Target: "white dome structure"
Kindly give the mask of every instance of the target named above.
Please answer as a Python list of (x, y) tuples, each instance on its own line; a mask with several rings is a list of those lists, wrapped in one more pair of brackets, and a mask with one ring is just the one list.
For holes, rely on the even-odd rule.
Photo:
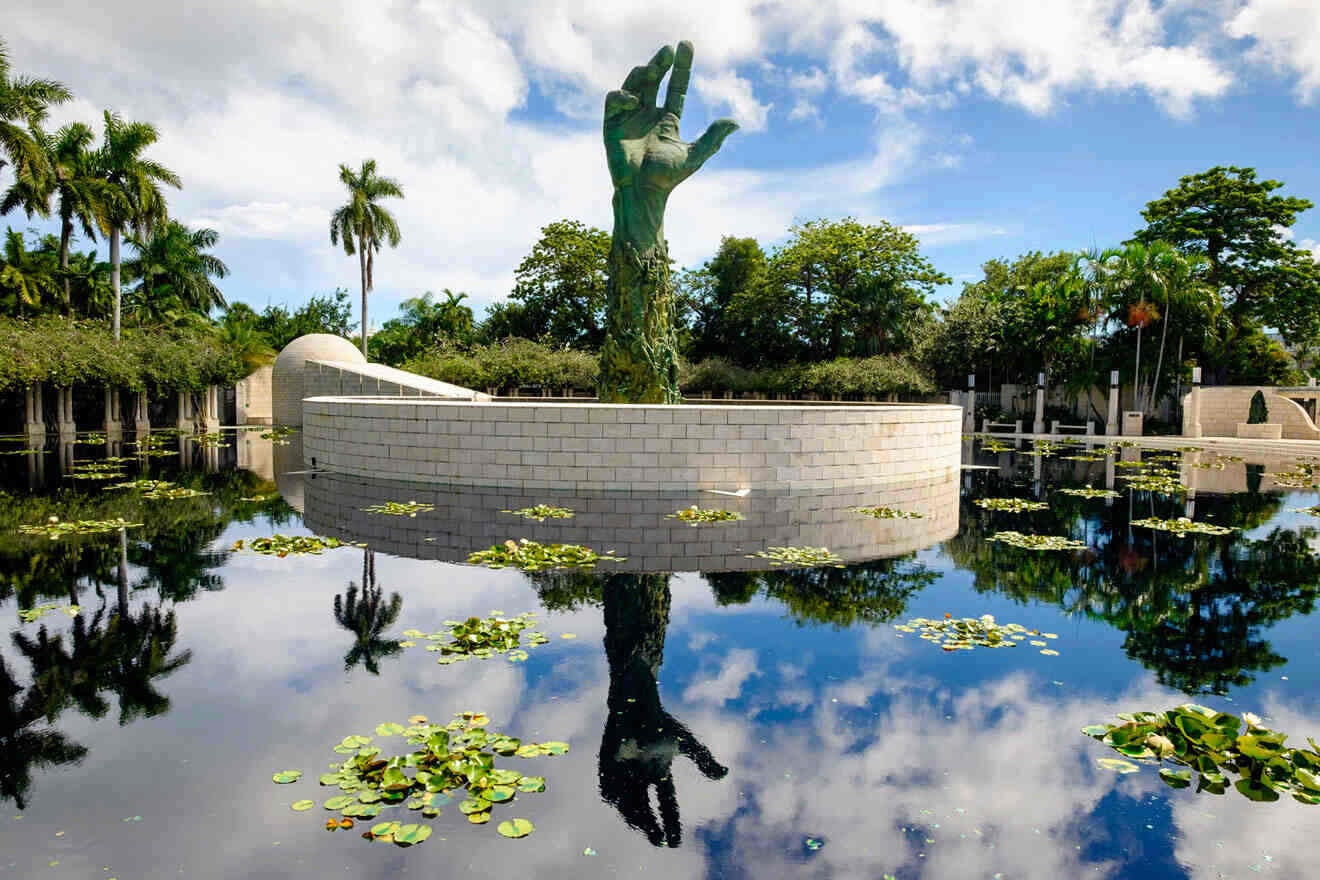
[(304, 368), (306, 360), (316, 360), (366, 365), (366, 359), (359, 349), (346, 339), (328, 334), (309, 334), (293, 340), (279, 354), (274, 364), (272, 374), (272, 414), (274, 424), (301, 427), (303, 420), (303, 384)]

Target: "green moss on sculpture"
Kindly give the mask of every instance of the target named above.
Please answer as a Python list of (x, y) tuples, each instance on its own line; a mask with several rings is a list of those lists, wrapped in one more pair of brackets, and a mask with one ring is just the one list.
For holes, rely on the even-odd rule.
[[(679, 140), (679, 125), (690, 75), (694, 49), (685, 40), (676, 47), (663, 46), (648, 64), (633, 68), (620, 89), (606, 95), (603, 122), (603, 137), (614, 190), (612, 202), (614, 219), (606, 303), (606, 338), (602, 347), (598, 393), (601, 401), (623, 403), (681, 403), (672, 288), (663, 222), (669, 194), (718, 150), (726, 137), (739, 126), (730, 120), (716, 120), (695, 143)], [(656, 105), (660, 83), (673, 68), (663, 108)]]

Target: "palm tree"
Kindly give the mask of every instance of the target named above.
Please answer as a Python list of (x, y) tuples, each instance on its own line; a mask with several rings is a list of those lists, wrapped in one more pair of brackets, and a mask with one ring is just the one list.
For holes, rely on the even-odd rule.
[(345, 254), (359, 256), (362, 297), (361, 320), (361, 348), (365, 358), (367, 353), (369, 327), (367, 315), (367, 294), (373, 287), (373, 257), (385, 240), (394, 248), (400, 243), (401, 236), (396, 220), (387, 210), (376, 203), (378, 199), (386, 197), (404, 197), (401, 187), (394, 179), (377, 176), (375, 160), (369, 159), (363, 162), (359, 171), (355, 172), (344, 163), (339, 166), (340, 181), (349, 189), (350, 201), (333, 213), (330, 224), (330, 239), (333, 246), (342, 239)]
[(346, 595), (334, 597), (333, 611), (336, 622), (342, 627), (355, 635), (355, 643), (345, 657), (345, 670), (349, 671), (360, 662), (373, 675), (379, 675), (378, 658), (398, 653), (402, 649), (399, 641), (380, 637), (397, 621), (402, 608), (402, 599), (398, 593), (392, 593), (388, 603), (384, 599), (383, 591), (376, 582), (373, 551), (364, 548), (362, 587), (360, 597), (357, 586), (350, 581)]
[(1145, 328), (1161, 317), (1155, 297), (1164, 287), (1165, 279), (1179, 255), (1167, 242), (1157, 241), (1149, 245), (1134, 241), (1124, 247), (1113, 277), (1116, 286), (1121, 292), (1135, 288), (1138, 294), (1138, 302), (1119, 307), (1126, 313), (1120, 316), (1128, 325), (1137, 329), (1137, 340), (1134, 373), (1134, 403), (1136, 408), (1145, 412), (1150, 402), (1144, 399), (1140, 370), (1142, 336)]
[(21, 317), (24, 305), (39, 307), (43, 299), (54, 296), (58, 288), (54, 271), (48, 256), (39, 250), (27, 250), (21, 233), (10, 228), (6, 234), (4, 244), (4, 260), (0, 270), (0, 290), (10, 292), (15, 300), (14, 312)]
[(213, 307), (225, 308), (226, 304), (223, 294), (210, 279), (225, 277), (230, 272), (222, 260), (204, 251), (218, 242), (218, 232), (208, 228), (191, 230), (180, 222), (171, 219), (154, 226), (147, 237), (128, 236), (125, 241), (138, 252), (135, 258), (124, 262), (122, 268), (127, 276), (140, 282), (134, 293), (140, 303), (157, 312), (166, 310), (165, 303), (176, 304), (179, 310), (208, 314)]
[(131, 226), (140, 234), (150, 236), (152, 228), (167, 217), (166, 202), (157, 183), (164, 183), (179, 189), (181, 185), (178, 176), (166, 167), (142, 156), (143, 151), (159, 138), (154, 126), (141, 122), (126, 122), (117, 115), (105, 110), (103, 142), (94, 159), (98, 176), (108, 184), (103, 191), (102, 228), (110, 240), (111, 284), (114, 291), (112, 326), (114, 338), (119, 340), (121, 321), (120, 258), (120, 238), (125, 228)]
[[(1148, 403), (1152, 402), (1157, 389), (1163, 362), (1168, 328), (1176, 305), (1181, 313), (1199, 310), (1209, 313), (1214, 311), (1213, 301), (1218, 298), (1215, 292), (1204, 280), (1205, 271), (1209, 264), (1208, 258), (1195, 254), (1183, 254), (1170, 246), (1160, 288), (1164, 302), (1164, 311), (1159, 352), (1156, 368), (1147, 397)], [(1181, 364), (1182, 334), (1179, 338), (1179, 361)]]
[[(11, 76), (7, 50), (4, 41), (0, 39), (0, 152), (13, 164), (16, 179), (37, 180), (46, 173), (46, 161), (41, 150), (31, 135), (31, 129), (37, 126), (46, 118), (48, 105), (64, 103), (72, 98), (72, 93), (60, 83), (53, 80), (35, 79), (24, 76)], [(0, 168), (6, 164), (0, 160)]]

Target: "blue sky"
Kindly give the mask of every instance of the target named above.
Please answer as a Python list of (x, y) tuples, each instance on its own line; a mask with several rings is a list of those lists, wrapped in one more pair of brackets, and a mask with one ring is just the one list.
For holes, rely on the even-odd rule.
[[(401, 299), (442, 288), (467, 291), (480, 312), (508, 294), (514, 270), (544, 224), (567, 216), (609, 229), (610, 196), (599, 133), (602, 95), (663, 44), (691, 38), (697, 53), (682, 134), (692, 140), (716, 117), (731, 116), (742, 124), (717, 156), (672, 196), (666, 226), (673, 257), (690, 266), (710, 256), (723, 234), (752, 235), (771, 248), (794, 220), (850, 215), (908, 226), (936, 267), (955, 278), (951, 295), (989, 258), (1118, 243), (1141, 225), (1139, 210), (1186, 175), (1220, 164), (1247, 165), (1286, 184), (1285, 193), (1320, 200), (1316, 98), (1320, 90), (1320, 5), (1308, 0), (1032, 0), (751, 0), (585, 3), (568, 0), (413, 0), (368, 7), (350, 2), (175, 3), (158, 0), (97, 4), (54, 0), (5, 25), (11, 61), (17, 71), (62, 79), (78, 96), (51, 119), (98, 121), (103, 107), (156, 124), (163, 136), (152, 154), (181, 174), (185, 188), (170, 199), (175, 217), (221, 231), (217, 253), (233, 271), (222, 287), (233, 301), (295, 304), (340, 285), (356, 295), (357, 262), (328, 244), (328, 217), (343, 199), (336, 166), (370, 157), (403, 184), (407, 198), (395, 205), (405, 240), (377, 260), (373, 323), (393, 316)], [(1312, 209), (1293, 229), (1296, 242), (1316, 249), (1320, 212)]]

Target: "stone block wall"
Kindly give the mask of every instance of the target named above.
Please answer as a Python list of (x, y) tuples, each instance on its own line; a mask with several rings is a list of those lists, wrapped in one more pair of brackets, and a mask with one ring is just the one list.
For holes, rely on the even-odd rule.
[(1296, 401), (1281, 395), (1271, 386), (1225, 386), (1221, 387), (1203, 387), (1185, 396), (1183, 434), (1190, 434), (1191, 423), (1195, 413), (1191, 403), (1191, 394), (1199, 394), (1199, 419), (1202, 437), (1236, 437), (1236, 423), (1247, 421), (1251, 398), (1257, 390), (1264, 391), (1269, 423), (1283, 424), (1282, 439), (1320, 440), (1320, 430)]
[[(849, 562), (908, 554), (954, 536), (959, 526), (959, 489), (956, 474), (894, 486), (811, 493), (754, 492), (742, 499), (697, 491), (666, 493), (528, 491), (498, 488), (426, 486), (401, 481), (365, 479), (333, 473), (302, 474), (304, 523), (318, 534), (366, 544), (378, 551), (405, 557), (463, 562), (471, 553), (511, 539), (526, 538), (544, 543), (571, 543), (628, 558), (622, 563), (600, 563), (596, 572), (754, 570), (767, 568), (766, 560), (747, 556), (770, 546), (824, 546)], [(667, 516), (692, 504), (736, 511), (746, 518), (736, 522), (694, 526)], [(573, 518), (532, 522), (504, 512), (544, 503), (573, 509)], [(399, 500), (413, 500), (436, 507), (409, 517), (366, 513), (363, 508)], [(848, 508), (881, 505), (921, 514), (921, 519), (875, 520)]]
[(692, 488), (735, 489), (828, 490), (942, 479), (960, 470), (961, 408), (943, 405), (888, 405), (839, 407), (564, 404), (459, 402), (436, 399), (309, 397), (304, 402), (304, 459), (314, 467), (371, 478), (537, 489), (661, 491)]

